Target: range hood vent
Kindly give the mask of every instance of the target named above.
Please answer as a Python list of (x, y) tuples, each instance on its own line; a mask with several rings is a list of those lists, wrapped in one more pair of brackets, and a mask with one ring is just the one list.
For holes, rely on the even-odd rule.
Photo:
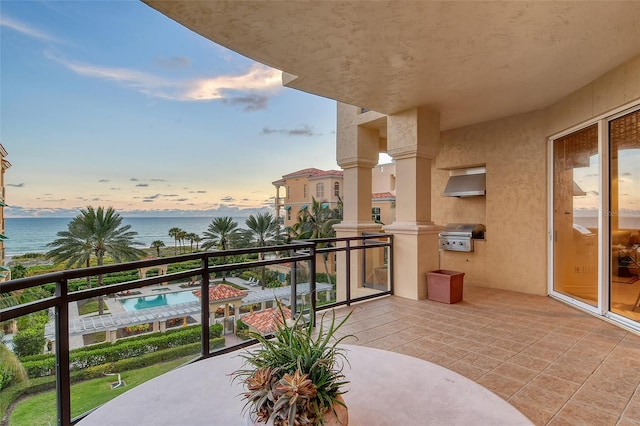
[(475, 168), (459, 169), (450, 170), (450, 176), (444, 191), (444, 196), (455, 197), (484, 196), (486, 193), (486, 167), (473, 167)]

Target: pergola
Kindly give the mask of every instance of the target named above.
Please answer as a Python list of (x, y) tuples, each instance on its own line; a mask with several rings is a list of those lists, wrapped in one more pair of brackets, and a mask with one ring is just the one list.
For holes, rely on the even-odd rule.
[[(209, 287), (208, 295), (209, 299), (210, 311), (215, 312), (219, 306), (224, 306), (224, 321), (225, 325), (229, 315), (229, 305), (233, 305), (234, 309), (234, 333), (235, 331), (237, 316), (240, 307), (242, 303), (242, 299), (247, 296), (248, 292), (246, 291), (239, 290), (227, 284), (216, 284)], [(201, 298), (201, 290), (196, 290), (192, 293), (199, 298)]]

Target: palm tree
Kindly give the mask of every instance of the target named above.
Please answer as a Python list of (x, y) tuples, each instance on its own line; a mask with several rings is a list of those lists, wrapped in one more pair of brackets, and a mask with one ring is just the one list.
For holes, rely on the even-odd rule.
[(229, 248), (229, 243), (238, 232), (237, 228), (238, 224), (230, 217), (219, 217), (213, 219), (204, 233), (202, 248), (207, 250), (213, 247), (216, 247), (222, 250), (225, 250)]
[[(104, 256), (108, 254), (116, 263), (131, 260), (136, 260), (146, 255), (145, 252), (132, 246), (142, 244), (132, 240), (138, 233), (130, 230), (130, 225), (121, 226), (122, 218), (112, 207), (106, 208), (102, 207), (94, 208), (90, 206), (85, 209), (68, 224), (68, 231), (61, 231), (57, 234), (60, 238), (47, 245), (54, 248), (47, 253), (47, 257), (52, 258), (57, 262), (67, 261), (66, 267), (89, 265), (91, 255), (95, 255), (98, 266), (104, 265)], [(99, 296), (99, 314), (103, 315), (103, 299)], [(98, 286), (102, 286), (104, 277), (101, 273), (98, 277)]]
[(187, 233), (185, 237), (187, 239), (190, 241), (190, 251), (193, 252), (193, 243), (196, 242), (200, 241), (200, 237), (197, 234), (193, 233)]
[[(301, 210), (298, 215), (298, 221), (290, 228), (291, 238), (300, 240), (305, 239), (316, 239), (331, 238), (335, 237), (335, 231), (332, 227), (342, 221), (342, 203), (340, 199), (337, 207), (333, 209), (329, 209), (326, 203), (317, 201), (313, 196), (311, 210)], [(323, 262), (328, 279), (330, 276), (328, 265), (328, 253), (323, 253)], [(329, 243), (318, 243), (318, 248), (329, 247)]]
[[(208, 228), (203, 234), (204, 235), (203, 240), (202, 249), (207, 250), (213, 247), (217, 247), (224, 251), (229, 247), (229, 242), (233, 240), (238, 235), (239, 231), (237, 228), (238, 224), (230, 217), (219, 217), (213, 219)], [(226, 278), (226, 272), (222, 272), (222, 278), (224, 282)], [(226, 256), (223, 256), (223, 262), (226, 262)]]
[(182, 231), (179, 227), (174, 227), (169, 230), (168, 235), (173, 238), (174, 238), (174, 255), (177, 255), (177, 247), (178, 237), (180, 233)]
[(200, 250), (199, 249), (199, 244), (202, 240), (202, 239), (199, 235), (194, 233), (193, 235), (192, 233), (191, 241), (196, 243), (196, 251)]
[(157, 257), (160, 257), (160, 248), (165, 247), (165, 243), (163, 241), (159, 240), (156, 240), (152, 242), (150, 248), (152, 249), (156, 249), (157, 253)]
[(186, 238), (187, 240), (188, 233), (185, 231), (183, 230), (182, 229), (178, 235), (178, 238), (180, 242), (181, 249), (181, 253), (184, 253), (184, 248), (185, 250), (184, 243)]
[[(277, 241), (279, 224), (276, 218), (275, 218), (269, 213), (259, 213), (255, 216), (251, 214), (245, 223), (249, 229), (249, 234), (257, 247), (264, 247)], [(266, 283), (266, 271), (264, 265), (262, 268), (262, 276), (261, 285), (263, 289)], [(264, 257), (264, 253), (260, 253), (259, 258), (261, 261)]]

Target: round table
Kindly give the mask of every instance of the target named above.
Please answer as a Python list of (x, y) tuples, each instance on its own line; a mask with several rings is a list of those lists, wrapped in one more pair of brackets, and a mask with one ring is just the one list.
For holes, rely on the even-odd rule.
[[(344, 398), (349, 411), (350, 426), (397, 425), (507, 425), (512, 426), (533, 424), (520, 412), (501, 398), (474, 382), (454, 372), (424, 360), (392, 352), (359, 346), (344, 345), (350, 365), (345, 365), (345, 374), (350, 383)], [(183, 426), (211, 425), (244, 426), (248, 423), (243, 413), (242, 384), (231, 381), (230, 373), (241, 367), (242, 361), (237, 352), (211, 358), (181, 367), (134, 388), (98, 408), (77, 424), (83, 426), (126, 425)]]

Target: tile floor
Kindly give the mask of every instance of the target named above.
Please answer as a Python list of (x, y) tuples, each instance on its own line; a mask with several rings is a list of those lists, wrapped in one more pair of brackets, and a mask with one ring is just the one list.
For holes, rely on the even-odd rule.
[(357, 341), (350, 339), (345, 342), (393, 351), (424, 359), (455, 371), (479, 383), (511, 403), (538, 425), (640, 425), (640, 336), (550, 298), (465, 285), (463, 302), (451, 305), (426, 300), (415, 301), (393, 296), (367, 302), (338, 310), (339, 315), (345, 315), (348, 309), (354, 310), (352, 316), (340, 331), (357, 336)]

